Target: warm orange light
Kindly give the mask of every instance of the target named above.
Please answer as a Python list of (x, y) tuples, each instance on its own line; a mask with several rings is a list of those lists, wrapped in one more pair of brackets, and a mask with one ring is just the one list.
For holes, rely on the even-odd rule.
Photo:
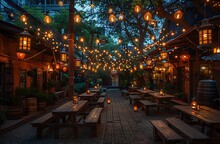
[(197, 28), (199, 29), (199, 48), (211, 48), (212, 42), (212, 26), (213, 25), (209, 24), (208, 20), (204, 20), (202, 23), (201, 27)]
[(18, 59), (23, 60), (26, 54), (21, 52), (17, 52), (16, 54), (17, 54)]
[(74, 95), (72, 98), (74, 104), (76, 104), (80, 101), (79, 100), (78, 96)]
[(152, 19), (152, 16), (150, 12), (146, 12), (144, 15), (144, 20), (148, 21)]
[(122, 39), (120, 38), (118, 38), (118, 44), (121, 44), (122, 43)]
[(50, 24), (52, 20), (51, 19), (47, 14), (44, 18), (44, 22), (47, 24)]
[(109, 22), (113, 23), (114, 22), (116, 21), (116, 18), (114, 14), (110, 14), (109, 18)]
[(74, 18), (74, 22), (79, 23), (81, 22), (81, 18), (80, 15), (75, 15)]
[(60, 0), (58, 3), (59, 6), (63, 6), (64, 5), (62, 0)]
[(180, 56), (180, 61), (184, 63), (186, 63), (190, 60), (190, 56), (188, 52), (187, 51), (183, 51), (181, 55)]
[(213, 51), (214, 54), (220, 54), (220, 48), (214, 48)]
[(135, 12), (138, 13), (142, 10), (141, 9), (139, 5), (136, 5), (134, 9)]
[(67, 67), (65, 65), (63, 68), (63, 72), (66, 72), (67, 71)]
[(122, 21), (124, 18), (124, 14), (122, 13), (120, 13), (118, 17), (118, 19)]
[(163, 49), (160, 53), (160, 56), (162, 60), (165, 60), (167, 57), (167, 52), (164, 50)]
[(138, 106), (136, 105), (135, 104), (133, 108), (135, 113), (136, 112), (138, 111)]
[(191, 108), (195, 110), (197, 109), (197, 104), (198, 106), (196, 98), (193, 98), (191, 102)]
[(164, 96), (164, 93), (162, 89), (161, 89), (159, 93), (161, 95), (159, 96)]
[(110, 98), (107, 98), (107, 104), (110, 104), (111, 101)]
[(82, 44), (84, 42), (84, 38), (82, 37), (81, 36), (79, 40)]
[(141, 64), (140, 62), (139, 68), (141, 69), (139, 70), (143, 70), (144, 67), (142, 62)]
[(58, 64), (56, 64), (56, 69), (59, 69), (60, 67), (60, 65)]
[(177, 10), (174, 14), (174, 18), (178, 20), (182, 18), (183, 16), (183, 14), (181, 10)]
[(24, 15), (21, 15), (20, 20), (23, 22), (27, 22), (27, 18), (26, 15), (22, 14)]

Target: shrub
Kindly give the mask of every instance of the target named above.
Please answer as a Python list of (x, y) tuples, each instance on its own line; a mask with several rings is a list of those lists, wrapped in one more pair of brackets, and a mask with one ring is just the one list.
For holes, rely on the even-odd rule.
[(40, 102), (44, 102), (47, 101), (47, 96), (46, 92), (38, 92), (37, 96), (37, 100)]
[(50, 88), (55, 87), (56, 83), (55, 81), (51, 79), (52, 80), (48, 80), (47, 84), (48, 88)]
[(22, 100), (20, 96), (13, 96), (15, 95), (7, 97), (6, 101), (8, 106), (21, 106), (22, 104)]

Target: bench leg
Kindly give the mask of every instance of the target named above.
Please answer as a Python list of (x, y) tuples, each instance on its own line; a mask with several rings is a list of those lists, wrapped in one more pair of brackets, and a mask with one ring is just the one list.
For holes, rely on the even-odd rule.
[(91, 125), (92, 131), (91, 132), (93, 133), (91, 133), (92, 137), (97, 137), (97, 125), (93, 125), (92, 127)]
[(130, 104), (132, 104), (132, 99), (130, 97)]
[(37, 127), (37, 137), (38, 139), (42, 138), (42, 135), (43, 127)]
[(145, 106), (145, 114), (148, 115), (149, 113), (149, 107), (147, 106)]
[(158, 141), (159, 139), (156, 128), (154, 127), (153, 126), (153, 131), (154, 141)]

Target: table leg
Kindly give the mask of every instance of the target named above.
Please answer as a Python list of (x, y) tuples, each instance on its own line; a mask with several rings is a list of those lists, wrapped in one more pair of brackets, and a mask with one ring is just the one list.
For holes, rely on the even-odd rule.
[(55, 131), (55, 138), (58, 139), (59, 138), (59, 134), (60, 122), (60, 117), (58, 115), (56, 118)]

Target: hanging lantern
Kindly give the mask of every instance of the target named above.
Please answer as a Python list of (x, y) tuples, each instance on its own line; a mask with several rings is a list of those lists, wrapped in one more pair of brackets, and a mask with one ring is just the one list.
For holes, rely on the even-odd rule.
[(190, 59), (190, 55), (185, 49), (185, 52), (184, 50), (180, 56), (180, 61), (183, 63), (187, 63)]
[[(81, 66), (81, 62), (80, 59), (76, 59), (75, 62), (75, 67), (80, 67)], [(85, 67), (87, 67), (86, 65)]]
[(169, 62), (165, 62), (164, 64), (164, 68), (169, 68), (170, 67), (170, 63)]
[(118, 19), (122, 21), (123, 19), (124, 21), (124, 14), (122, 13), (120, 13), (118, 17)]
[(112, 13), (113, 11), (114, 10), (110, 7), (108, 10), (108, 13)]
[(135, 104), (133, 108), (135, 113), (136, 112), (138, 111), (138, 106)]
[(181, 10), (177, 10), (174, 14), (174, 18), (178, 20), (182, 18), (183, 16), (183, 14)]
[(23, 14), (22, 16), (21, 14), (20, 20), (23, 22), (27, 22), (27, 16)]
[(118, 44), (121, 44), (122, 43), (122, 39), (120, 38), (118, 38)]
[(63, 68), (63, 72), (66, 72), (67, 71), (67, 67), (65, 65)]
[(201, 25), (199, 29), (198, 27), (199, 33), (199, 46), (197, 47), (202, 48), (211, 48), (212, 44), (212, 25), (208, 23), (208, 22), (207, 18), (206, 20), (203, 20), (202, 25)]
[(137, 68), (134, 64), (134, 68), (133, 68), (135, 72), (137, 69)]
[(214, 54), (220, 54), (220, 48), (214, 48), (213, 51)]
[(111, 101), (110, 98), (107, 98), (107, 104), (110, 104)]
[(84, 38), (82, 37), (81, 36), (79, 40), (82, 44), (84, 42)]
[(146, 61), (147, 66), (152, 66), (152, 61), (150, 57), (148, 57)]
[(66, 48), (63, 48), (60, 53), (60, 61), (62, 62), (66, 62), (67, 60), (67, 53), (65, 49)]
[(141, 71), (142, 69), (143, 71), (143, 66), (144, 68), (143, 63), (140, 63), (139, 67)]
[(160, 57), (162, 61), (163, 60), (167, 59), (168, 54), (167, 54), (166, 50), (162, 50), (160, 53)]
[(141, 7), (138, 5), (136, 5), (134, 9), (135, 12), (138, 13), (141, 11)]
[(30, 52), (31, 40), (31, 36), (25, 27), (25, 30), (21, 33), (20, 33), (19, 48), (17, 51), (17, 55), (19, 59), (23, 59), (25, 57), (25, 53), (29, 53)]
[(55, 67), (57, 68), (55, 69), (59, 69), (60, 67), (61, 66), (57, 63)]
[(63, 6), (64, 5), (62, 0), (59, 0), (58, 3), (59, 6)]
[(96, 44), (99, 44), (100, 43), (100, 39), (98, 37), (96, 40)]
[(79, 23), (81, 22), (81, 19), (80, 14), (79, 16), (78, 14), (74, 16), (74, 22)]
[(18, 58), (18, 59), (23, 60), (26, 54), (22, 52), (18, 52), (16, 53)]
[(146, 12), (144, 15), (144, 20), (147, 21), (151, 20), (152, 18), (152, 16), (150, 12)]
[(114, 14), (110, 14), (109, 18), (109, 22), (113, 23), (114, 22), (116, 21), (116, 18)]
[(51, 19), (47, 14), (44, 18), (44, 22), (47, 24), (50, 24), (52, 20)]
[(198, 105), (196, 98), (194, 97), (191, 102), (191, 108), (195, 110), (197, 109), (197, 105)]
[(140, 40), (137, 38), (135, 38), (134, 41), (137, 42)]

